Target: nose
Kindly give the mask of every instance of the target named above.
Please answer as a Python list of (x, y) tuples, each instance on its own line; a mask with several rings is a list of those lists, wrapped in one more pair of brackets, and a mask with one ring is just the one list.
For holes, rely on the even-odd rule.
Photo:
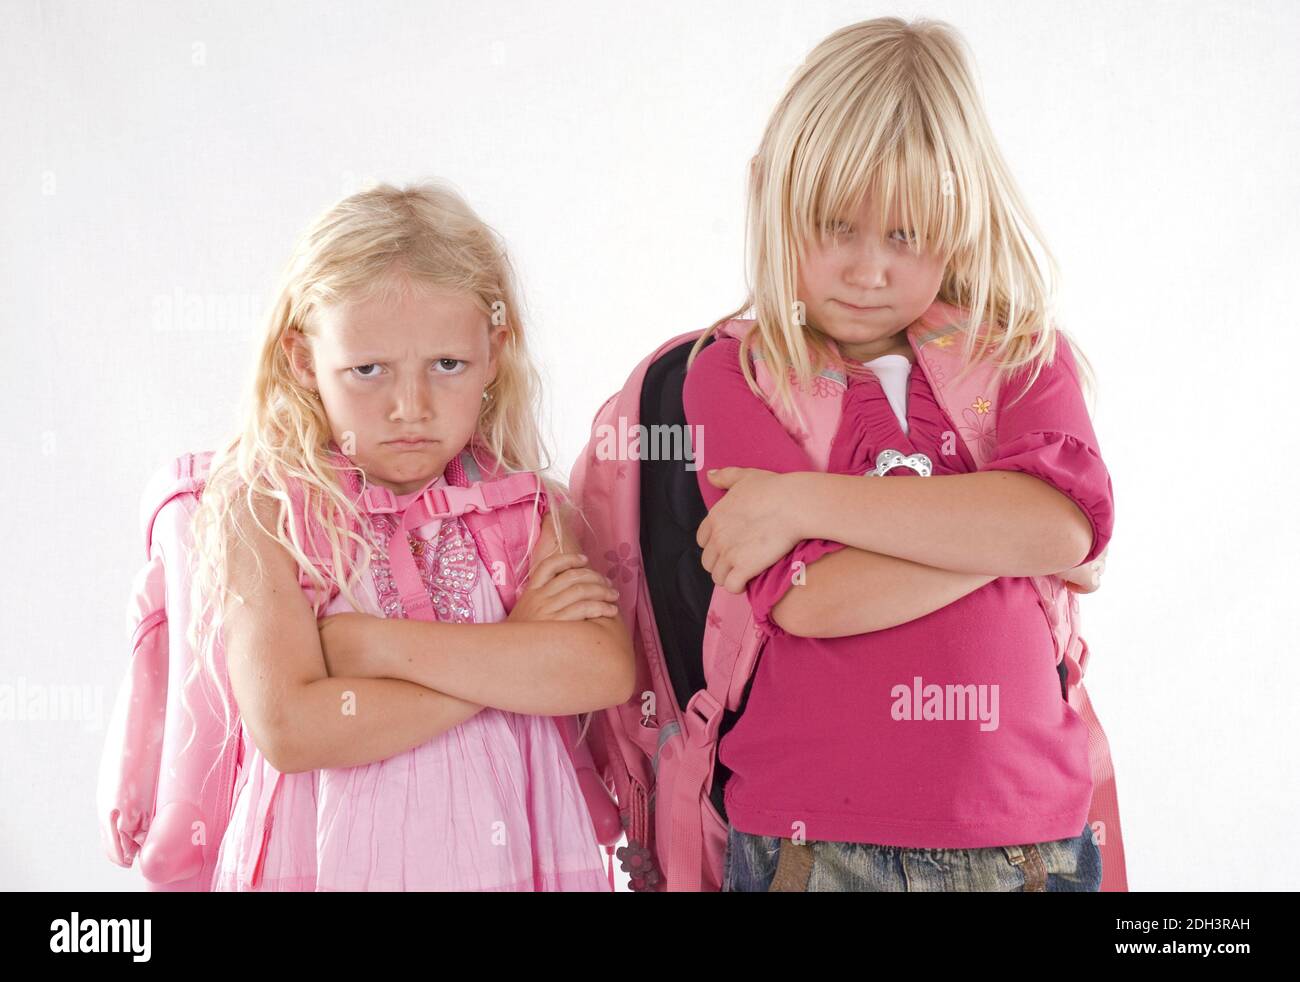
[(865, 291), (880, 289), (887, 286), (888, 254), (884, 243), (867, 241), (855, 243), (853, 249), (849, 252), (843, 278), (848, 286)]
[(419, 377), (418, 373), (399, 380), (394, 389), (394, 403), (390, 417), (393, 422), (405, 424), (411, 423), (426, 422), (432, 418), (432, 398), (426, 381)]

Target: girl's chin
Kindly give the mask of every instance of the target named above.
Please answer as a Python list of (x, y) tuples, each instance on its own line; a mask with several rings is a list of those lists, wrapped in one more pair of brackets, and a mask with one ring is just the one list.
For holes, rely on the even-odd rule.
[(405, 459), (395, 465), (393, 460), (389, 459), (369, 467), (358, 461), (370, 483), (386, 487), (398, 494), (403, 494), (418, 490), (445, 471), (445, 462), (441, 462), (426, 452), (421, 454), (406, 453), (399, 456)]

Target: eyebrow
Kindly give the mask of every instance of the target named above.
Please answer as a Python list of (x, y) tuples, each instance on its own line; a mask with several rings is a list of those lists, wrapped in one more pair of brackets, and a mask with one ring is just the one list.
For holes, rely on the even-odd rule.
[[(355, 352), (344, 350), (343, 355), (345, 360), (364, 364), (388, 362), (394, 359), (386, 355), (363, 351)], [(471, 360), (469, 356), (449, 349), (443, 353), (424, 356), (423, 360), (431, 361), (445, 359), (453, 359), (466, 361)]]

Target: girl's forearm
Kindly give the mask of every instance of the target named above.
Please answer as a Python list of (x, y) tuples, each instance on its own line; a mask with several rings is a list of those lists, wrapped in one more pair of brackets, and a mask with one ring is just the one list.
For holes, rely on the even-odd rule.
[(356, 766), (384, 759), (417, 747), (475, 715), (484, 707), (404, 680), (383, 678), (326, 677), (304, 684), (286, 704), (280, 759), (271, 763), (284, 773)]
[(994, 576), (1046, 576), (1078, 565), (1093, 545), (1091, 523), (1074, 502), (1044, 481), (1027, 474), (1008, 471), (991, 471), (926, 477), (875, 477), (807, 472), (788, 475), (801, 539), (819, 538), (945, 570)]
[(633, 655), (622, 619), (605, 617), (586, 620), (478, 623), (469, 624), (401, 619), (376, 619), (374, 644), (373, 675), (407, 680), (470, 702), (514, 712), (541, 715), (567, 715), (604, 708), (629, 699), (636, 682)]
[(997, 578), (993, 575), (954, 572), (855, 548), (848, 547), (821, 557), (806, 567), (801, 582), (794, 583), (771, 611), (771, 620), (792, 635), (815, 638), (836, 638), (881, 630), (916, 619), (952, 603)]

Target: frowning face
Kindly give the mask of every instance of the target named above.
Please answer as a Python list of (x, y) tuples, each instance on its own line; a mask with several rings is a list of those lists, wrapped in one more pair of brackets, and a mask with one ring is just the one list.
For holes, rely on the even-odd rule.
[(825, 235), (808, 243), (807, 253), (798, 273), (798, 299), (804, 302), (807, 321), (837, 341), (845, 358), (864, 361), (888, 353), (912, 354), (902, 332), (935, 301), (946, 267), (940, 254), (924, 249), (914, 253), (911, 247), (914, 232), (901, 226), (897, 208), (884, 229), (877, 225), (878, 207), (868, 196), (855, 215), (830, 216), (824, 219)]
[(415, 286), (403, 279), (402, 289), (378, 294), (365, 302), (333, 304), (319, 308), (309, 339), (290, 331), (284, 341), (296, 376), (301, 384), (318, 390), (335, 441), (365, 473), (369, 481), (400, 494), (417, 490), (442, 473), (448, 462), (464, 448), (474, 434), (483, 404), (483, 390), (496, 375), (498, 354), (508, 328), (491, 325), (490, 319), (467, 294)]

